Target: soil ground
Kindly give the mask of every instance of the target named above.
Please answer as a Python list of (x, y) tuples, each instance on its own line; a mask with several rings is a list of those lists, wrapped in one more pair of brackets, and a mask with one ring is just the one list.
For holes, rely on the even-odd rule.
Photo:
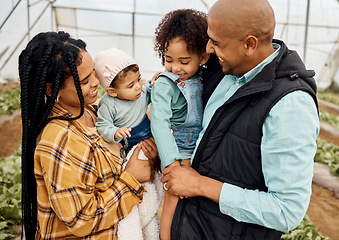
[(21, 112), (17, 111), (13, 114), (15, 115), (7, 116), (0, 116), (0, 157), (6, 157), (10, 156), (13, 152), (15, 150), (19, 148), (21, 144), (21, 135), (22, 131), (21, 126), (21, 120), (20, 113)]
[[(339, 240), (339, 234), (338, 230), (339, 222), (339, 200), (334, 195), (333, 191), (329, 190), (314, 183), (313, 182), (312, 188), (313, 192), (311, 198), (310, 205), (307, 214), (310, 218), (311, 222), (316, 225), (322, 235), (330, 237), (331, 240)], [(21, 140), (21, 123), (20, 112), (16, 112), (13, 116), (0, 116), (0, 157), (5, 157), (9, 156), (20, 146)], [(339, 146), (339, 138), (331, 136), (331, 142), (335, 143)], [(320, 131), (320, 137), (330, 141), (330, 137)]]
[(313, 183), (312, 186), (312, 194), (310, 204), (307, 213), (312, 223), (315, 224), (321, 234), (328, 237), (332, 240), (339, 240), (339, 233), (338, 229), (339, 223), (339, 199), (335, 198), (333, 191), (327, 189), (317, 185)]

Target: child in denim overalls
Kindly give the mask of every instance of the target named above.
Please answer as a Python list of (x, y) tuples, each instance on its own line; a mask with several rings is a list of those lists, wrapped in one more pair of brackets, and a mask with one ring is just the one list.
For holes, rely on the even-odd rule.
[[(152, 89), (151, 96), (151, 130), (156, 142), (160, 157), (162, 169), (170, 165), (190, 165), (190, 160), (196, 145), (196, 141), (202, 128), (202, 118), (203, 114), (201, 72), (203, 63), (204, 65), (209, 57), (205, 50), (208, 39), (206, 14), (192, 9), (182, 9), (173, 11), (167, 14), (156, 28), (155, 49), (159, 54), (166, 69), (164, 72), (159, 75)], [(164, 201), (160, 223), (161, 239), (170, 239), (170, 228), (178, 197), (171, 195), (165, 190)], [(168, 190), (165, 182), (163, 188)]]

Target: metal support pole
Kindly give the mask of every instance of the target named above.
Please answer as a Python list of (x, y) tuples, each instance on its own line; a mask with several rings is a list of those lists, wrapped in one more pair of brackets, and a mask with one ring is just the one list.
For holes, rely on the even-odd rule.
[(19, 0), (15, 5), (14, 7), (13, 4), (14, 4), (12, 0), (12, 8), (11, 12), (10, 12), (2, 23), (0, 27), (0, 32), (2, 28), (13, 13), (22, 0)]
[(54, 28), (53, 25), (54, 27), (53, 22), (53, 16), (54, 10), (53, 12), (54, 7), (54, 3), (55, 1), (54, 0), (50, 2), (51, 8), (51, 21), (50, 19), (51, 25), (51, 31), (54, 31)]
[(30, 23), (30, 7), (29, 0), (27, 0), (27, 21), (28, 27), (27, 34), (28, 40), (29, 42), (31, 38), (30, 37), (30, 28), (31, 30)]
[(308, 30), (309, 22), (309, 16), (310, 4), (310, 0), (308, 0), (307, 3), (306, 21), (305, 26), (305, 30), (304, 45), (303, 58), (304, 62), (306, 61), (306, 57), (307, 43)]
[(135, 21), (136, 5), (136, 0), (133, 1), (134, 3), (132, 17), (132, 55), (134, 59), (135, 57)]
[(289, 33), (288, 29), (290, 18), (290, 7), (291, 3), (290, 0), (288, 0), (288, 4), (287, 17), (287, 25), (286, 29), (287, 27), (286, 32), (286, 39), (288, 42), (288, 33)]

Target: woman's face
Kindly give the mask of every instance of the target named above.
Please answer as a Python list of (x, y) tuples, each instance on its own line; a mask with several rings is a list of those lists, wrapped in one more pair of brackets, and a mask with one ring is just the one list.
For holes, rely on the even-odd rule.
[[(95, 75), (94, 67), (94, 63), (92, 58), (89, 53), (85, 51), (81, 51), (80, 53), (82, 57), (82, 62), (77, 68), (81, 87), (84, 99), (85, 106), (89, 104), (93, 104), (97, 99), (97, 93), (98, 93), (97, 89), (99, 82)], [(64, 80), (64, 82), (60, 89), (58, 94), (59, 100), (59, 104), (64, 108), (74, 115), (78, 115), (80, 112), (81, 106), (79, 98), (77, 94), (75, 86), (73, 77), (71, 76)]]

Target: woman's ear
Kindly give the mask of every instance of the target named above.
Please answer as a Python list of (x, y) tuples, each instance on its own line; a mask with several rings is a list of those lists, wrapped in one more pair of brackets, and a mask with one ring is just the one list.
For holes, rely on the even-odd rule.
[(106, 90), (107, 94), (113, 97), (117, 97), (117, 94), (115, 88), (111, 87), (108, 87)]
[[(52, 93), (52, 84), (50, 83), (46, 83), (46, 95), (50, 97), (51, 97)], [(59, 96), (60, 98), (59, 94), (58, 94), (55, 100), (57, 104), (59, 101)]]
[(52, 94), (52, 84), (50, 83), (46, 83), (46, 96), (47, 94), (50, 98)]
[(201, 60), (200, 64), (203, 65), (208, 61), (210, 54), (206, 52), (204, 52), (201, 57)]

